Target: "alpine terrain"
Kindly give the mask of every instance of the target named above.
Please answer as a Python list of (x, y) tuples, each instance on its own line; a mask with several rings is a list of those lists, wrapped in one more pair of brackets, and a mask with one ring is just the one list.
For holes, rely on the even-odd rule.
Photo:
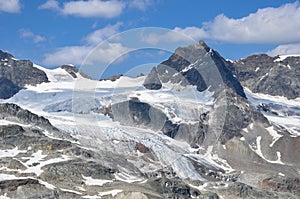
[(122, 199), (129, 198), (144, 199), (175, 198), (223, 199), (256, 198), (300, 198), (300, 56), (281, 56), (273, 57), (263, 54), (255, 55), (234, 61), (224, 59), (219, 53), (201, 41), (186, 47), (179, 47), (168, 59), (153, 67), (149, 75), (133, 78), (121, 75), (101, 80), (94, 80), (72, 65), (65, 65), (52, 70), (41, 67), (27, 60), (18, 60), (8, 53), (0, 50), (0, 198), (111, 198)]

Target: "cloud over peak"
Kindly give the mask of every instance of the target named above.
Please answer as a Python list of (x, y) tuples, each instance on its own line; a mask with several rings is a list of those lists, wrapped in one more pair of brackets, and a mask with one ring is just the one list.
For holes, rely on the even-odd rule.
[[(177, 27), (173, 30), (184, 34), (193, 38), (196, 40), (202, 39), (206, 39), (230, 43), (245, 44), (279, 44), (296, 42), (300, 42), (300, 6), (298, 2), (293, 3), (288, 3), (276, 8), (270, 7), (259, 9), (254, 13), (252, 13), (247, 16), (240, 18), (230, 18), (223, 14), (216, 16), (212, 21), (204, 22), (202, 26), (184, 27)], [(159, 37), (163, 38), (165, 37), (161, 36)], [(171, 42), (172, 38), (170, 38)]]

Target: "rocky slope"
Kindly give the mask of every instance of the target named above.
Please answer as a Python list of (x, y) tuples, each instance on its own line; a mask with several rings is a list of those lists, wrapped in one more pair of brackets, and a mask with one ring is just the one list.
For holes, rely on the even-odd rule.
[[(36, 65), (31, 66), (46, 75), (47, 82), (26, 87), (10, 98), (2, 101), (0, 105), (0, 198), (151, 198), (299, 198), (300, 144), (300, 102), (295, 99), (286, 99), (252, 92), (248, 88), (254, 91), (275, 95), (278, 88), (270, 90), (266, 83), (260, 91), (249, 85), (265, 72), (257, 73), (264, 64), (258, 65), (262, 62), (276, 64), (284, 62), (262, 55), (246, 63), (247, 69), (241, 66), (242, 61), (228, 62), (202, 41), (191, 46), (178, 48), (170, 58), (157, 66), (145, 77), (131, 78), (124, 76), (98, 81), (89, 79), (71, 65), (65, 65), (54, 70), (48, 70)], [(12, 80), (6, 72), (3, 93), (14, 89), (16, 76)], [(296, 92), (297, 81), (292, 78), (289, 87)], [(273, 84), (275, 75), (267, 76), (265, 81)], [(283, 95), (289, 95), (289, 90), (282, 89)], [(15, 61), (6, 54), (4, 59)], [(277, 73), (286, 71), (271, 69)], [(241, 75), (247, 72), (255, 75)], [(295, 69), (294, 76), (300, 72)]]
[(284, 58), (276, 57), (271, 57), (262, 53), (261, 55), (253, 55), (246, 58), (238, 60), (233, 62), (232, 66), (228, 67), (231, 69), (232, 73), (236, 75), (237, 79), (241, 82), (243, 86), (247, 87), (254, 92), (268, 94), (276, 96), (283, 96), (289, 99), (294, 99), (300, 97), (300, 57), (288, 57)]

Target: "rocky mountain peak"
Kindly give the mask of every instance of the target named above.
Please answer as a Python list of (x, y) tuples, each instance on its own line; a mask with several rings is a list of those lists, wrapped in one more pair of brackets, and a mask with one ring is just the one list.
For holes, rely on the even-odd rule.
[(0, 98), (8, 98), (12, 96), (27, 85), (34, 85), (39, 84), (43, 82), (48, 82), (47, 75), (42, 71), (34, 67), (32, 62), (28, 60), (16, 60), (11, 54), (1, 51), (0, 52), (0, 78), (3, 83), (4, 84), (0, 84)]
[(0, 58), (1, 60), (10, 59), (14, 57), (10, 54), (6, 52), (0, 50)]
[(245, 97), (245, 95), (242, 87), (229, 69), (228, 69), (230, 64), (218, 53), (209, 47), (207, 45), (204, 41), (199, 41), (199, 42), (186, 47), (180, 47), (165, 61), (153, 68), (145, 80), (144, 85), (147, 89), (160, 89), (162, 84), (169, 82), (183, 86), (192, 85), (197, 86), (197, 90), (201, 92), (209, 88), (212, 91), (216, 93), (223, 91), (225, 87), (234, 90), (239, 96)]

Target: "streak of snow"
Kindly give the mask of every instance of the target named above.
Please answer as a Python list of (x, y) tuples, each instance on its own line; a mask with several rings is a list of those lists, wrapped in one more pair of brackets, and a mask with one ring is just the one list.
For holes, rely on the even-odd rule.
[(82, 195), (82, 193), (74, 190), (66, 189), (61, 188), (59, 189), (65, 192), (74, 193), (78, 195)]
[(57, 188), (53, 185), (45, 181), (39, 179), (39, 183), (43, 185), (47, 188), (53, 190)]
[[(266, 159), (263, 154), (261, 150), (261, 141), (262, 137), (260, 136), (258, 136), (256, 140), (256, 150), (254, 150), (258, 155), (266, 161), (273, 164), (280, 164), (284, 165), (284, 164), (281, 160), (281, 153), (278, 151), (276, 152), (277, 156), (277, 160), (274, 161)], [(249, 147), (252, 149), (253, 151), (253, 147)]]
[(0, 126), (5, 125), (17, 125), (25, 127), (29, 127), (32, 125), (26, 125), (21, 123), (15, 122), (10, 121), (1, 119), (0, 122)]
[(129, 183), (138, 182), (142, 181), (143, 179), (138, 178), (134, 176), (132, 176), (128, 174), (123, 172), (124, 173), (118, 173), (114, 174), (116, 180), (117, 180)]
[(272, 147), (282, 136), (283, 138), (283, 135), (278, 134), (277, 131), (275, 131), (273, 126), (269, 126), (271, 127), (266, 128), (272, 137), (272, 143), (268, 146)]

